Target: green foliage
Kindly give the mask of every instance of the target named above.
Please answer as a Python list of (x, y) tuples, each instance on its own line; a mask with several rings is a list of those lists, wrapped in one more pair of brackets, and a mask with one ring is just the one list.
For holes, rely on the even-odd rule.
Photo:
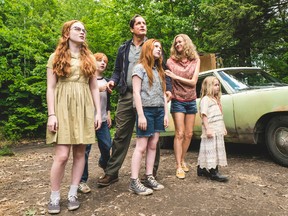
[[(287, 33), (282, 32), (287, 26), (287, 10), (288, 2), (279, 0), (265, 0), (261, 1), (255, 0), (246, 0), (242, 1), (236, 0), (222, 0), (216, 1), (201, 1), (200, 8), (202, 12), (202, 20), (199, 24), (199, 36), (203, 38), (201, 45), (206, 51), (218, 53), (225, 61), (225, 66), (250, 66), (254, 65), (264, 67), (271, 71), (274, 71), (273, 63), (268, 60), (271, 50), (277, 59), (284, 53), (287, 53), (287, 48), (284, 47), (285, 43), (287, 44)], [(286, 69), (287, 72), (287, 64)]]
[(33, 209), (29, 209), (25, 211), (25, 216), (33, 216), (37, 214), (37, 210)]
[(13, 156), (14, 154), (14, 153), (9, 147), (5, 145), (4, 147), (0, 147), (0, 157), (3, 156)]
[[(103, 52), (108, 56), (109, 62), (105, 76), (110, 77), (113, 72), (114, 63), (119, 45), (131, 37), (128, 21), (135, 14), (140, 14), (146, 19), (149, 38), (156, 38), (161, 41), (167, 58), (174, 36), (180, 33), (188, 34), (201, 52), (214, 52), (224, 59), (224, 66), (247, 66), (251, 65), (260, 66), (271, 72), (284, 81), (288, 82), (288, 59), (287, 10), (288, 2), (280, 0), (217, 0), (88, 0), (12, 0), (8, 1), (0, 1), (0, 109), (0, 126), (3, 130), (5, 138), (16, 140), (23, 138), (44, 137), (47, 118), (46, 91), (46, 66), (49, 55), (55, 50), (63, 23), (68, 20), (77, 19), (83, 21), (88, 32), (87, 37), (89, 47), (92, 52)], [(118, 94), (115, 90), (112, 95), (112, 107), (111, 114), (114, 119), (118, 98)]]

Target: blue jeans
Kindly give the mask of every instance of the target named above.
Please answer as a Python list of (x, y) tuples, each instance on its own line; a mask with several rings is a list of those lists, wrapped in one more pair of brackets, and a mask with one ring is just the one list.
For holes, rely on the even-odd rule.
[(145, 131), (141, 130), (138, 126), (138, 115), (136, 115), (136, 133), (137, 137), (149, 137), (153, 136), (156, 132), (161, 132), (165, 131), (164, 122), (164, 116), (165, 112), (164, 107), (143, 107), (143, 111), (147, 122), (147, 128)]
[(171, 103), (170, 112), (171, 113), (179, 113), (192, 114), (196, 114), (197, 112), (197, 107), (196, 100), (184, 102), (175, 100), (176, 99), (172, 99)]
[[(101, 154), (98, 163), (99, 165), (104, 168), (107, 166), (107, 163), (110, 158), (110, 151), (112, 144), (110, 130), (108, 126), (107, 121), (103, 122), (102, 121), (101, 128), (96, 131), (96, 135), (98, 143), (98, 146)], [(81, 178), (81, 182), (87, 182), (89, 174), (88, 169), (88, 160), (91, 149), (92, 144), (88, 144), (87, 146), (86, 144), (85, 159), (85, 165), (83, 173)]]

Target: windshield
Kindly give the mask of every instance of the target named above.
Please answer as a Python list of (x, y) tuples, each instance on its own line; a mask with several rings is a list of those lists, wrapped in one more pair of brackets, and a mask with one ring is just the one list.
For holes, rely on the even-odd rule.
[(219, 74), (223, 80), (235, 90), (237, 91), (247, 89), (263, 88), (279, 86), (284, 86), (287, 84), (282, 83), (277, 79), (269, 74), (259, 69), (260, 70), (252, 69), (254, 70), (248, 69), (243, 69), (239, 70), (227, 70), (219, 71)]

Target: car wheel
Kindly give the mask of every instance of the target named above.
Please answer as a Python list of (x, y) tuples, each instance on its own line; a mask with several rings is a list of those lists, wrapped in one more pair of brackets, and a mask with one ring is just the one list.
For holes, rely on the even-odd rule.
[(286, 116), (279, 116), (271, 119), (268, 124), (266, 128), (266, 143), (268, 151), (276, 162), (284, 166), (288, 166), (288, 117)]

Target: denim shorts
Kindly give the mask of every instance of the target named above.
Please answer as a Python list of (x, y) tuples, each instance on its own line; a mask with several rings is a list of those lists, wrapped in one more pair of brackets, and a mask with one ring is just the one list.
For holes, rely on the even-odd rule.
[(155, 132), (161, 132), (165, 131), (164, 124), (164, 113), (165, 115), (164, 107), (143, 107), (143, 111), (147, 122), (147, 127), (146, 131), (139, 129), (138, 124), (138, 115), (136, 115), (136, 133), (137, 137), (149, 137), (153, 136)]
[(188, 114), (196, 114), (197, 112), (197, 107), (196, 100), (191, 101), (187, 102), (182, 102), (174, 99), (173, 98), (171, 102), (170, 113), (176, 113), (176, 112)]

